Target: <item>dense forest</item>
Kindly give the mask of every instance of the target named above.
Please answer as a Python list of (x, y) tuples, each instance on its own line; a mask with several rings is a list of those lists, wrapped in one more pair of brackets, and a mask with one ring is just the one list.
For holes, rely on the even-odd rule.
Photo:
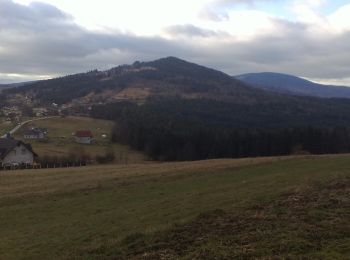
[(0, 108), (1, 108), (5, 106), (7, 102), (6, 101), (6, 96), (4, 94), (0, 93)]
[[(57, 78), (48, 80), (44, 80), (36, 82), (31, 83), (21, 87), (8, 89), (4, 90), (4, 93), (8, 95), (11, 94), (31, 92), (32, 93), (36, 93), (35, 97), (37, 101), (43, 104), (49, 104), (53, 103), (62, 104), (69, 102), (75, 98), (81, 97), (95, 91), (100, 91), (104, 88), (108, 88), (115, 85), (118, 86), (118, 82), (114, 81), (102, 82), (101, 80), (102, 76), (99, 72), (95, 71), (84, 73)], [(118, 79), (121, 81), (124, 79)]]
[(140, 106), (128, 102), (94, 106), (91, 112), (92, 117), (114, 120), (117, 122), (113, 131), (113, 140), (119, 142), (127, 144), (134, 148), (145, 152), (150, 158), (158, 160), (191, 160), (228, 157), (232, 158), (258, 156), (283, 155), (295, 153), (311, 153), (316, 154), (350, 152), (350, 120), (341, 116), (328, 118), (323, 115), (316, 117), (312, 114), (308, 115), (296, 111), (287, 115), (285, 111), (273, 111), (274, 107), (237, 106), (237, 105), (209, 100), (186, 100), (174, 98), (162, 99), (152, 99)]

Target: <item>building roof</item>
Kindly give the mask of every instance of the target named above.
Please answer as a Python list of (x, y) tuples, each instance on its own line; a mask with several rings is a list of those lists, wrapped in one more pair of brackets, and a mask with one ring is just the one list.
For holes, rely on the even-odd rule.
[(80, 131), (76, 131), (75, 136), (78, 137), (82, 138), (83, 137), (93, 137), (92, 132), (89, 130), (78, 130)]
[(44, 132), (39, 129), (30, 129), (26, 131), (25, 130), (24, 135), (28, 135), (32, 136), (33, 135), (37, 135), (44, 134)]
[(34, 130), (36, 130), (40, 131), (44, 133), (46, 132), (47, 134), (48, 130), (47, 128), (34, 128)]
[(3, 159), (17, 146), (23, 145), (24, 146), (31, 152), (32, 152), (34, 156), (38, 156), (33, 150), (30, 144), (27, 144), (21, 141), (10, 138), (0, 138), (0, 159)]

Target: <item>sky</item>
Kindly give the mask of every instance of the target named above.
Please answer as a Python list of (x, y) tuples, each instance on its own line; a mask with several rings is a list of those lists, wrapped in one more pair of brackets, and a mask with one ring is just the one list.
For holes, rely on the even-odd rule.
[(174, 56), (234, 75), (253, 72), (275, 72), (291, 74), (324, 83), (350, 86), (350, 1), (336, 0), (175, 0), (43, 0), (36, 1), (25, 0), (0, 0), (0, 83), (7, 83), (49, 78), (88, 71), (94, 69), (105, 70), (123, 64), (129, 64), (135, 61), (149, 61), (168, 56)]

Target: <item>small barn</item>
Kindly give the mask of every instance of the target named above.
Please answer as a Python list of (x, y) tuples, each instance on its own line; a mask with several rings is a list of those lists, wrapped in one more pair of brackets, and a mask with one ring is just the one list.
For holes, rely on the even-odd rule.
[(93, 135), (91, 131), (89, 130), (78, 130), (80, 131), (76, 131), (74, 135), (75, 136), (75, 140), (77, 143), (84, 144), (91, 144), (93, 141)]
[(7, 165), (20, 165), (22, 164), (33, 165), (35, 157), (37, 157), (37, 155), (33, 150), (30, 144), (27, 144), (21, 141), (9, 138), (1, 138), (0, 141), (0, 165), (4, 166)]

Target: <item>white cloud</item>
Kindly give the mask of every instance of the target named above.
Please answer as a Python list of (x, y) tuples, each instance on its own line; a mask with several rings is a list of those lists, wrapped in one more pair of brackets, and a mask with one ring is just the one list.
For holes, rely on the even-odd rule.
[[(179, 24), (185, 24), (192, 23), (198, 19), (198, 11), (210, 0), (166, 0), (149, 0), (145, 1), (135, 0), (116, 0), (112, 1), (108, 0), (90, 1), (54, 0), (40, 0), (43, 2), (54, 5), (63, 10), (70, 13), (75, 17), (75, 21), (80, 25), (90, 29), (94, 29), (103, 30), (112, 28), (124, 32), (131, 32), (138, 35), (155, 35), (161, 32), (163, 27)], [(16, 0), (16, 3), (29, 4), (32, 0)]]
[(331, 78), (327, 79), (313, 78), (307, 78), (307, 79), (317, 83), (328, 85), (343, 86), (350, 86), (350, 77), (346, 78), (337, 78), (333, 79)]
[(329, 16), (328, 15), (328, 20), (333, 27), (334, 28), (339, 32), (342, 32), (350, 30), (350, 4), (349, 4), (340, 8), (335, 12)]
[(322, 0), (295, 0), (292, 5), (292, 10), (293, 10), (297, 20), (301, 22), (314, 24), (318, 24), (319, 25), (324, 23), (324, 19), (325, 19), (320, 13), (318, 9), (325, 2)]
[(230, 17), (229, 21), (225, 22), (224, 25), (225, 30), (229, 32), (237, 37), (241, 38), (256, 37), (263, 34), (273, 31), (273, 25), (271, 21), (271, 16), (263, 12), (259, 11), (251, 10), (245, 11), (233, 11), (229, 13), (229, 17)]
[[(15, 83), (24, 82), (33, 80), (33, 76), (29, 75), (19, 74), (4, 74), (0, 73), (0, 84), (4, 84)], [(51, 75), (35, 75), (35, 79), (38, 80), (50, 79), (53, 76)]]

